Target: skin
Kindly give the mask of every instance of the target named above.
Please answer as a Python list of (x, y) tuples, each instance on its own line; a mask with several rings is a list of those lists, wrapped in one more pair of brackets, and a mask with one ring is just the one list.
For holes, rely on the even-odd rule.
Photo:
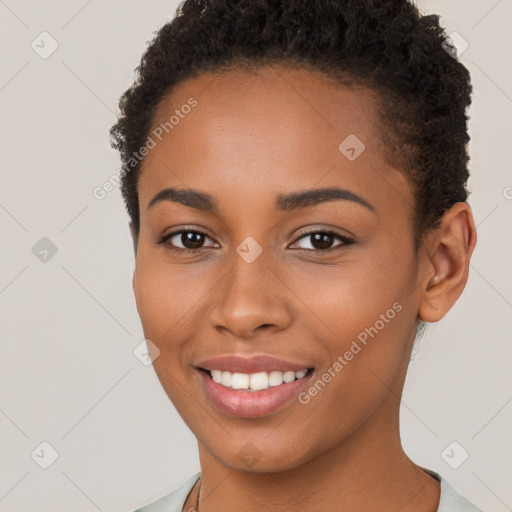
[[(399, 439), (399, 402), (419, 318), (436, 323), (452, 307), (466, 284), (470, 259), (477, 238), (470, 206), (457, 202), (443, 217), (440, 229), (425, 235), (417, 252), (413, 242), (413, 189), (401, 170), (393, 167), (380, 140), (375, 93), (363, 88), (334, 87), (317, 72), (267, 67), (253, 73), (231, 71), (223, 74), (203, 73), (176, 86), (160, 104), (152, 125), (156, 127), (193, 96), (199, 103), (145, 158), (138, 185), (140, 233), (132, 229), (136, 259), (133, 287), (144, 333), (161, 351), (152, 364), (165, 391), (198, 441), (202, 474), (200, 512), (269, 510), (308, 511), (342, 510), (351, 511), (374, 510), (377, 502), (380, 511), (436, 511), (441, 487), (405, 455)], [(326, 372), (360, 334), (398, 301), (403, 309), (305, 406), (297, 401), (271, 415), (253, 419), (231, 417), (218, 410), (204, 394), (194, 362), (203, 358), (229, 354), (253, 355), (266, 354), (314, 366), (313, 383)], [(275, 195), (331, 186), (345, 188), (367, 200), (375, 211), (349, 200), (333, 200), (295, 211), (275, 212)], [(154, 195), (168, 187), (191, 188), (209, 193), (219, 204), (218, 212), (205, 212), (167, 200), (147, 209)], [(155, 243), (165, 235), (188, 228), (207, 234), (197, 254), (173, 252), (168, 245)], [(305, 231), (331, 229), (355, 241), (350, 246), (333, 237), (330, 252), (316, 254), (310, 250), (320, 246)], [(337, 147), (350, 134), (355, 134), (367, 147), (355, 161), (349, 161)], [(248, 235), (254, 238), (264, 251), (249, 265), (235, 250)], [(250, 468), (237, 454), (250, 441), (258, 459)], [(171, 240), (178, 250), (185, 247), (180, 234)]]

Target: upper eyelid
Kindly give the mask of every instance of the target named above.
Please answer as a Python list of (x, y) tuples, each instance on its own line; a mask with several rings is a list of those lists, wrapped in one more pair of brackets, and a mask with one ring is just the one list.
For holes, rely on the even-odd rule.
[[(338, 238), (345, 242), (354, 240), (350, 237), (337, 232), (333, 229), (327, 228), (312, 228), (312, 229), (297, 236), (292, 245), (296, 243), (303, 238), (317, 233), (326, 233)], [(205, 232), (199, 229), (193, 228), (183, 228), (176, 231), (170, 233), (162, 238), (162, 241), (167, 241), (177, 235), (181, 234), (185, 232), (192, 232), (196, 233), (201, 234), (208, 238), (215, 243), (218, 244), (218, 242)], [(201, 250), (202, 248), (196, 249)], [(329, 251), (327, 250), (322, 252)]]
[(315, 249), (301, 249), (307, 251), (313, 251), (328, 252), (336, 247), (346, 245), (346, 246), (350, 245), (355, 241), (350, 237), (337, 232), (331, 229), (312, 229), (311, 231), (307, 231), (296, 238), (292, 245), (296, 244), (300, 240), (308, 236), (318, 233), (325, 233), (334, 237), (341, 241), (342, 243), (330, 248), (325, 250)]

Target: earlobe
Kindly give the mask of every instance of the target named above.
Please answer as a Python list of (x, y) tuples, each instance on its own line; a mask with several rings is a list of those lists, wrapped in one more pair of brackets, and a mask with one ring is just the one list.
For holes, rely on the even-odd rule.
[(476, 231), (472, 214), (470, 207), (465, 203), (456, 203), (442, 216), (440, 228), (430, 235), (426, 242), (431, 275), (426, 281), (423, 295), (418, 312), (421, 319), (427, 322), (436, 322), (443, 318), (460, 296), (467, 282), (470, 260), (476, 241)]

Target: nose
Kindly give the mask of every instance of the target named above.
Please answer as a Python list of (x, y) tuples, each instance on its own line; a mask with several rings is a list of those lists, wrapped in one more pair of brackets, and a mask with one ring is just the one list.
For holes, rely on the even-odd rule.
[(279, 331), (288, 327), (291, 322), (291, 313), (287, 298), (287, 288), (267, 265), (265, 259), (261, 256), (249, 264), (237, 255), (234, 259), (234, 264), (221, 280), (215, 295), (214, 305), (210, 311), (210, 323), (217, 330), (231, 333), (234, 337), (248, 339), (259, 335), (261, 331)]

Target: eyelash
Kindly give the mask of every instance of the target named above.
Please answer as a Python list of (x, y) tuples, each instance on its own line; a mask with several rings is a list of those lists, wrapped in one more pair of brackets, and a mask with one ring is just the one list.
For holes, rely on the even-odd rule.
[[(314, 230), (303, 234), (295, 241), (298, 241), (308, 236), (320, 233), (330, 235), (344, 243), (327, 249), (298, 249), (303, 251), (323, 254), (332, 252), (332, 251), (340, 249), (345, 249), (349, 246), (355, 243), (355, 241), (332, 230)], [(174, 247), (169, 243), (167, 241), (177, 235), (184, 233), (192, 233), (199, 234), (211, 239), (207, 234), (201, 231), (193, 229), (181, 229), (181, 230), (173, 232), (163, 237), (156, 242), (159, 244), (166, 245), (169, 249), (178, 253), (195, 254), (205, 249), (206, 248), (191, 249)]]

